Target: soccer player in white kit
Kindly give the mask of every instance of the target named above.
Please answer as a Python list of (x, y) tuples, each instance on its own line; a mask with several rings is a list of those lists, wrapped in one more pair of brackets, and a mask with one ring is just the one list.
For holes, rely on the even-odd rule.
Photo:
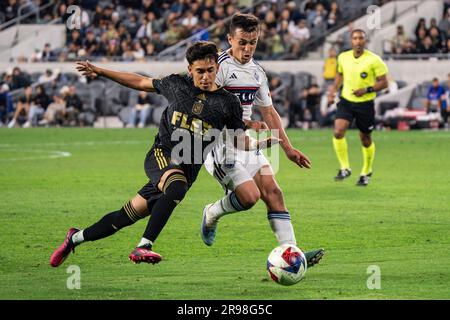
[[(201, 229), (202, 238), (206, 245), (212, 245), (215, 239), (218, 221), (222, 216), (236, 212), (248, 210), (261, 198), (267, 206), (269, 223), (279, 243), (296, 245), (296, 240), (289, 213), (285, 205), (282, 192), (276, 181), (271, 167), (265, 156), (258, 151), (244, 152), (232, 148), (230, 162), (230, 148), (223, 143), (217, 145), (209, 154), (205, 162), (205, 166), (209, 173), (215, 177), (227, 192), (226, 196), (204, 208)], [(228, 40), (232, 47), (221, 54), (218, 61), (220, 66), (216, 79), (216, 83), (231, 92), (237, 95), (243, 108), (243, 118), (248, 128), (258, 131), (262, 129), (274, 129), (279, 131), (280, 144), (287, 157), (301, 168), (310, 168), (311, 163), (307, 156), (292, 146), (285, 132), (279, 115), (273, 105), (265, 72), (261, 66), (253, 60), (253, 56), (259, 36), (259, 19), (253, 15), (237, 13), (233, 16), (229, 27)], [(319, 262), (324, 253), (323, 248), (305, 252), (309, 267)], [(252, 110), (253, 106), (259, 107), (264, 123), (251, 121)]]

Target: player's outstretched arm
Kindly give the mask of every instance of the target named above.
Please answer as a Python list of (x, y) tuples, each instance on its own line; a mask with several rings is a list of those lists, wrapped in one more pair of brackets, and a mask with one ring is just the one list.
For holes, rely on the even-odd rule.
[(88, 61), (77, 61), (77, 70), (84, 76), (92, 78), (102, 76), (112, 80), (118, 83), (127, 87), (141, 91), (155, 91), (153, 84), (153, 79), (133, 73), (125, 72), (120, 72), (101, 68), (92, 64)]
[(267, 130), (269, 129), (266, 123), (261, 121), (248, 120), (244, 120), (245, 126), (246, 129), (250, 129), (255, 131), (258, 132), (262, 131)]
[(281, 118), (275, 108), (274, 109), (273, 105), (269, 106), (259, 107), (262, 116), (264, 121), (270, 129), (278, 130), (279, 135), (280, 139), (280, 144), (289, 159), (298, 165), (299, 167), (308, 169), (311, 168), (311, 162), (308, 157), (298, 150), (294, 148), (291, 144), (282, 124)]
[(259, 140), (253, 138), (244, 134), (241, 134), (234, 137), (234, 145), (236, 149), (247, 151), (251, 151), (265, 149), (272, 147), (272, 146), (281, 142), (281, 140), (275, 137), (270, 137), (265, 139)]

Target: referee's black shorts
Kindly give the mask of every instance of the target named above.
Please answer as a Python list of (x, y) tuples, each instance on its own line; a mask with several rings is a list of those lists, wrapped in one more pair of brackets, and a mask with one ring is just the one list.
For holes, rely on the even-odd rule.
[(337, 105), (336, 119), (344, 119), (352, 123), (355, 118), (356, 125), (359, 130), (364, 133), (370, 133), (373, 131), (375, 124), (375, 115), (374, 100), (359, 103), (351, 102), (341, 97)]

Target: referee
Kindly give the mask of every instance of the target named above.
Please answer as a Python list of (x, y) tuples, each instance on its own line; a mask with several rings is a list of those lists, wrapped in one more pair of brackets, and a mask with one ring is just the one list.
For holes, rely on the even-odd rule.
[(371, 137), (371, 133), (374, 128), (375, 120), (374, 100), (378, 91), (382, 90), (388, 86), (388, 82), (386, 77), (388, 70), (386, 65), (379, 56), (365, 49), (367, 38), (366, 33), (360, 29), (355, 29), (351, 34), (352, 49), (341, 53), (338, 57), (338, 61), (337, 72), (333, 88), (330, 93), (329, 98), (329, 102), (334, 101), (335, 94), (342, 85), (340, 100), (337, 105), (337, 110), (334, 128), (333, 146), (340, 164), (340, 169), (334, 181), (341, 181), (351, 175), (351, 170), (348, 158), (348, 151), (347, 142), (345, 136), (346, 131), (355, 119), (356, 125), (360, 132), (360, 137), (362, 145), (363, 160), (363, 167), (358, 181), (356, 186), (367, 186), (372, 175), (372, 166), (375, 154), (375, 145)]

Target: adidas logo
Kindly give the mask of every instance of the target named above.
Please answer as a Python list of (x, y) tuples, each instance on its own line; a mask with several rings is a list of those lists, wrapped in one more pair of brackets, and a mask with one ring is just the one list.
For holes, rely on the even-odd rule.
[(231, 73), (233, 74), (230, 76), (230, 79), (237, 79), (237, 75), (236, 77), (235, 73)]

